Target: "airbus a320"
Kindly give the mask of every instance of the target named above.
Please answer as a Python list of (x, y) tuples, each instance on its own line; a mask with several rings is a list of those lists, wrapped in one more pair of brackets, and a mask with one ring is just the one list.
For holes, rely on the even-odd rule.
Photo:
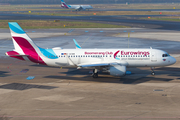
[[(63, 49), (59, 47), (57, 47), (50, 49), (45, 49), (38, 46), (33, 42), (30, 38), (16, 22), (9, 22), (9, 25), (13, 43), (14, 45), (14, 49), (15, 50), (6, 52), (6, 55), (10, 57), (16, 58), (21, 60), (25, 60), (44, 65), (50, 66), (54, 66), (63, 67), (63, 66), (70, 67), (75, 67), (78, 69), (88, 68), (89, 69), (93, 69), (93, 74), (91, 75), (95, 78), (99, 77), (98, 76), (98, 71), (102, 70), (107, 72), (111, 75), (120, 77), (125, 75), (126, 73), (126, 67), (148, 67), (152, 68), (155, 67), (166, 66), (174, 64), (177, 60), (166, 52), (161, 50), (149, 48), (149, 49), (140, 48), (136, 49), (123, 48), (113, 49), (81, 49), (81, 47), (75, 40), (75, 42), (77, 49)], [(151, 75), (155, 75), (154, 71), (153, 69)]]

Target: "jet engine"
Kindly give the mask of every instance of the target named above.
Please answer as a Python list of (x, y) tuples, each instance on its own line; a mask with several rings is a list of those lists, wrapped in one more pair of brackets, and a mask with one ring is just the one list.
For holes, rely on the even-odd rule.
[(76, 8), (76, 11), (86, 10), (82, 7), (84, 6), (80, 6), (77, 10)]
[(115, 76), (120, 76), (118, 77), (123, 76), (126, 74), (126, 66), (116, 65), (115, 66), (111, 66), (109, 69), (109, 71), (110, 75)]

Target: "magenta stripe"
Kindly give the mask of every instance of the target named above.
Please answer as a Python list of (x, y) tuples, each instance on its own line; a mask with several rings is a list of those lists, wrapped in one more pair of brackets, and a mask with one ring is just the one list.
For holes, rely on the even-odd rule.
[(66, 8), (69, 8), (66, 4), (62, 3)]
[(46, 65), (46, 64), (42, 59), (37, 53), (33, 47), (26, 39), (19, 37), (13, 37), (13, 38), (21, 48), (25, 54), (25, 55), (29, 55), (27, 56), (29, 59), (29, 60), (35, 63), (38, 63)]
[(118, 50), (114, 55), (114, 58), (116, 58), (116, 57), (119, 52)]
[(62, 9), (63, 8), (65, 7), (61, 5)]

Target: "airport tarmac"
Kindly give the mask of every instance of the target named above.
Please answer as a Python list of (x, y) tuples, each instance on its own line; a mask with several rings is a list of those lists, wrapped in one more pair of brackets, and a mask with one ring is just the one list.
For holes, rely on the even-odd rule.
[[(72, 39), (76, 39), (83, 48), (123, 48), (128, 46), (127, 43), (128, 37), (125, 37), (129, 31), (132, 35), (129, 40), (131, 41), (130, 47), (151, 47), (165, 50), (177, 59), (177, 63), (171, 66), (165, 67), (158, 67), (155, 69), (156, 75), (152, 77), (150, 68), (129, 68), (127, 69), (133, 73), (121, 78), (111, 76), (104, 73), (99, 73), (99, 78), (95, 79), (91, 78), (91, 70), (78, 70), (75, 68), (56, 68), (43, 66), (28, 62), (6, 57), (3, 53), (14, 48), (10, 36), (9, 29), (0, 29), (1, 36), (0, 43), (0, 115), (0, 119), (5, 120), (30, 120), (34, 119), (43, 120), (50, 120), (59, 119), (68, 120), (91, 119), (95, 120), (108, 119), (134, 120), (145, 119), (152, 120), (168, 119), (180, 120), (180, 97), (179, 93), (180, 89), (180, 71), (179, 36), (178, 31), (159, 30), (155, 29), (129, 28), (123, 28), (119, 29), (41, 29), (34, 30), (29, 29), (25, 31), (32, 37), (35, 43), (41, 47), (52, 47), (75, 48), (75, 46)], [(140, 38), (141, 34), (149, 34), (154, 37), (146, 38), (144, 37)], [(164, 36), (172, 36), (172, 40)], [(27, 80), (31, 75), (33, 79)]]
[[(73, 40), (74, 38), (82, 47), (83, 48), (108, 48), (106, 49), (113, 48), (124, 48), (128, 47), (128, 33), (130, 33), (129, 43), (129, 47), (132, 48), (149, 48), (151, 47), (155, 49), (160, 49), (165, 51), (171, 54), (177, 54), (180, 50), (179, 44), (179, 40), (180, 36), (179, 31), (161, 30), (154, 29), (136, 28), (106, 28), (102, 29), (100, 28), (94, 29), (88, 28), (90, 29), (85, 29), (81, 28), (83, 29), (29, 29), (25, 30), (30, 37), (33, 38), (34, 42), (39, 46), (43, 48), (48, 48), (59, 47), (71, 49), (74, 49), (75, 47)], [(0, 37), (1, 35), (0, 42), (1, 46), (0, 47), (0, 56), (5, 56), (5, 52), (13, 49), (13, 45), (10, 34), (9, 29), (0, 29)]]
[[(98, 7), (93, 7), (95, 8), (88, 10), (91, 11), (96, 11), (94, 12), (99, 11), (155, 11), (160, 12), (164, 11), (167, 12), (165, 11), (172, 12), (179, 12), (180, 10), (180, 9), (176, 9), (178, 8), (174, 9), (134, 9), (136, 8), (132, 9), (126, 8), (127, 9), (119, 8), (120, 9), (116, 8), (109, 8), (103, 7), (105, 8), (101, 7), (100, 8)], [(59, 7), (52, 7), (48, 6), (46, 7), (26, 7), (28, 8), (24, 7), (22, 8), (26, 9), (24, 8), (29, 9), (44, 9), (42, 10), (47, 9), (57, 11), (63, 11), (61, 10), (66, 11), (71, 11), (67, 9), (67, 10), (63, 8)]]
[(142, 28), (156, 29), (165, 30), (174, 30), (179, 31), (180, 29), (180, 22), (164, 21), (153, 20), (143, 19), (140, 18), (144, 17), (156, 17), (161, 16), (159, 17), (166, 16), (173, 16), (171, 15), (123, 15), (105, 16), (55, 16), (39, 15), (21, 14), (13, 13), (13, 11), (11, 12), (0, 12), (0, 19), (3, 20), (41, 20), (57, 20), (76, 21), (89, 21), (93, 22), (111, 24), (118, 25), (131, 26), (129, 27)]

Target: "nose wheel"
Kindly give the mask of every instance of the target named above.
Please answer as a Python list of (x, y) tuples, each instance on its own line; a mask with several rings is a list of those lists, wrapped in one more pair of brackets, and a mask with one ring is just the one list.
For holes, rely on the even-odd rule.
[(154, 76), (155, 74), (155, 72), (152, 72), (151, 75)]
[(95, 69), (93, 71), (92, 77), (94, 78), (98, 78), (98, 71), (99, 70)]
[(151, 72), (152, 70), (151, 75), (154, 76), (155, 75), (154, 68), (155, 67), (151, 67)]

